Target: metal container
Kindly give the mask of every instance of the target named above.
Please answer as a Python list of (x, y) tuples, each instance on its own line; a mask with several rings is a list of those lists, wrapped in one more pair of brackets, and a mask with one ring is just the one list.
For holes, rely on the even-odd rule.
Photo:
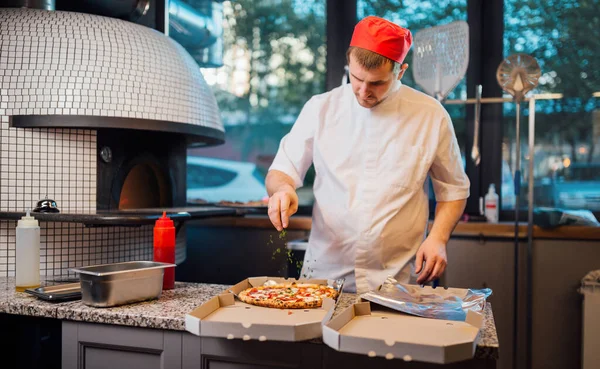
[(92, 307), (109, 307), (147, 300), (158, 298), (162, 292), (164, 268), (176, 266), (174, 264), (146, 261), (133, 261), (119, 263), (99, 265), (71, 269), (74, 273), (79, 273), (81, 285), (82, 302)]
[(40, 287), (33, 289), (26, 289), (25, 292), (47, 301), (58, 302), (68, 301), (77, 299), (81, 299), (81, 294), (80, 283), (69, 283), (67, 284), (62, 284), (51, 286), (46, 286)]

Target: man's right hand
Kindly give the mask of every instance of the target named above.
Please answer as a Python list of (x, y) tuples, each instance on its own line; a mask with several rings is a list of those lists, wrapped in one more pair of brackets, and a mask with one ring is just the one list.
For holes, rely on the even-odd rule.
[(283, 185), (269, 198), (268, 209), (268, 214), (272, 223), (278, 231), (281, 231), (289, 226), (289, 218), (298, 211), (298, 197), (294, 188), (289, 185)]

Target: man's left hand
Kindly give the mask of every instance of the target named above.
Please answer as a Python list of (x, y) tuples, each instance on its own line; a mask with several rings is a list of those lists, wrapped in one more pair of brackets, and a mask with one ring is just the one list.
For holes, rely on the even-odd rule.
[(440, 240), (428, 236), (427, 239), (422, 243), (417, 252), (416, 256), (415, 273), (420, 274), (417, 280), (417, 284), (424, 284), (439, 278), (445, 270), (447, 264), (446, 243)]

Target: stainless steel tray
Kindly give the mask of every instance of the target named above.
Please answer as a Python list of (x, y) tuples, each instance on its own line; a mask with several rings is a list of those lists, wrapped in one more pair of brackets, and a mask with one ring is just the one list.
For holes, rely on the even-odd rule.
[(71, 283), (48, 286), (39, 287), (34, 289), (26, 289), (25, 292), (47, 301), (56, 302), (61, 302), (74, 300), (81, 299), (81, 287), (79, 282), (77, 283)]
[(164, 269), (170, 267), (176, 267), (172, 264), (148, 261), (132, 261), (128, 262), (98, 265), (71, 269), (72, 272), (79, 273), (81, 285), (82, 302), (92, 307), (109, 307), (158, 298), (162, 291)]

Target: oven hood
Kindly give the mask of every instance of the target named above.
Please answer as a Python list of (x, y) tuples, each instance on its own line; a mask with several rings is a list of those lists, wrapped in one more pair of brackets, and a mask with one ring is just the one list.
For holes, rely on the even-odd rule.
[(86, 129), (117, 128), (171, 132), (186, 135), (189, 145), (216, 145), (224, 142), (224, 130), (214, 95), (202, 76), (199, 66), (185, 49), (174, 40), (153, 29), (124, 20), (82, 13), (22, 8), (0, 8), (0, 115), (9, 115), (13, 127), (81, 128)]

